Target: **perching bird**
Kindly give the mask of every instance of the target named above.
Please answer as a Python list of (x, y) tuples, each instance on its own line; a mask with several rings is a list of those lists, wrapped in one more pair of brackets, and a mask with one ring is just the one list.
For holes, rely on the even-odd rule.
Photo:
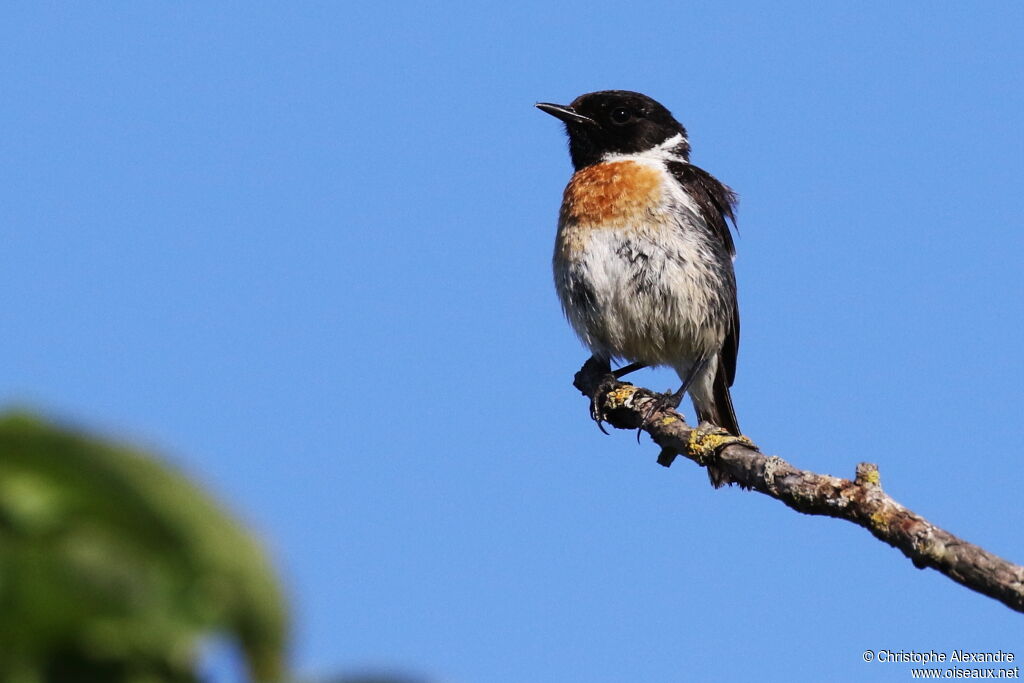
[[(734, 380), (740, 330), (733, 260), (736, 251), (727, 221), (734, 221), (735, 193), (708, 173), (689, 163), (690, 147), (685, 129), (664, 106), (643, 94), (627, 91), (603, 91), (581, 95), (568, 106), (544, 103), (535, 106), (565, 122), (574, 173), (565, 190), (559, 218), (553, 263), (556, 287), (564, 312), (578, 336), (591, 350), (594, 361), (610, 369), (612, 358), (632, 362), (617, 375), (646, 366), (674, 367), (682, 382), (680, 389), (662, 400), (675, 408), (688, 391), (699, 421), (711, 423), (739, 437), (740, 433), (729, 390)], [(709, 475), (716, 488), (731, 481), (722, 471), (709, 466)]]

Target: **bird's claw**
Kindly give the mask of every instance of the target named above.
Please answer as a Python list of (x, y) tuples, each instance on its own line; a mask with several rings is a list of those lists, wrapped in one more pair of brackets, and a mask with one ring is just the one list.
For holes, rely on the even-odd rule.
[(656, 398), (651, 402), (643, 418), (640, 429), (645, 429), (650, 423), (651, 419), (657, 412), (668, 409), (675, 410), (680, 404), (682, 397), (682, 393), (668, 391), (662, 394), (658, 394)]
[(604, 435), (610, 435), (603, 426), (606, 416), (603, 407), (599, 402), (599, 397), (603, 397), (609, 388), (608, 384), (616, 382), (616, 378), (609, 372), (601, 379), (601, 384), (591, 399), (590, 407), (591, 417)]
[(599, 406), (596, 399), (592, 397), (590, 405), (590, 412), (592, 420), (596, 423), (601, 432), (606, 435), (610, 435), (603, 426), (604, 420), (604, 415), (603, 411)]
[(637, 430), (636, 437), (638, 443), (640, 443), (640, 433), (648, 427), (654, 414), (662, 410), (669, 409), (675, 410), (681, 402), (682, 394), (669, 390), (662, 394), (657, 394), (655, 399), (651, 401), (649, 406), (645, 413), (640, 426)]

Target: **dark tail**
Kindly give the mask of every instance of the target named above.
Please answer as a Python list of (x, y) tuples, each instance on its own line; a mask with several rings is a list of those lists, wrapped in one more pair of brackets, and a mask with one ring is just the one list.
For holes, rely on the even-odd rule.
[[(705, 411), (695, 405), (699, 422), (709, 422), (724, 429), (734, 436), (741, 436), (742, 432), (739, 427), (732, 402), (725, 370), (720, 359), (718, 360), (713, 383), (713, 406), (705, 406)], [(725, 472), (713, 465), (707, 465), (707, 471), (710, 480), (715, 489), (734, 482)]]

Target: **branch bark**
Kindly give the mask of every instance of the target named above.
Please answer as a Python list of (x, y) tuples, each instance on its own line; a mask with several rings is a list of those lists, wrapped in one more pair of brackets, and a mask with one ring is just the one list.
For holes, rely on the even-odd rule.
[(860, 463), (852, 480), (800, 470), (778, 456), (764, 456), (748, 438), (730, 436), (722, 430), (702, 427), (691, 428), (677, 411), (656, 406), (656, 393), (617, 380), (605, 370), (588, 361), (575, 377), (574, 386), (591, 399), (591, 416), (621, 429), (644, 429), (662, 449), (658, 459), (659, 464), (669, 467), (678, 454), (704, 466), (711, 463), (726, 471), (740, 487), (767, 495), (802, 513), (844, 519), (865, 528), (880, 540), (900, 550), (919, 568), (933, 568), (964, 586), (995, 599), (1019, 612), (1024, 612), (1024, 567), (1009, 562), (936, 526), (896, 501), (883, 491), (877, 466), (870, 463)]

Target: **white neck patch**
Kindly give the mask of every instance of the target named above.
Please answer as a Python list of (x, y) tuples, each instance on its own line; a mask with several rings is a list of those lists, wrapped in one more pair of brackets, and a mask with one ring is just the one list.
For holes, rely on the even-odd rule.
[(677, 134), (648, 150), (641, 152), (624, 154), (615, 152), (607, 153), (601, 158), (602, 162), (609, 162), (629, 159), (634, 160), (643, 160), (663, 162), (673, 161), (687, 163), (685, 159), (673, 150), (689, 141), (681, 134)]

